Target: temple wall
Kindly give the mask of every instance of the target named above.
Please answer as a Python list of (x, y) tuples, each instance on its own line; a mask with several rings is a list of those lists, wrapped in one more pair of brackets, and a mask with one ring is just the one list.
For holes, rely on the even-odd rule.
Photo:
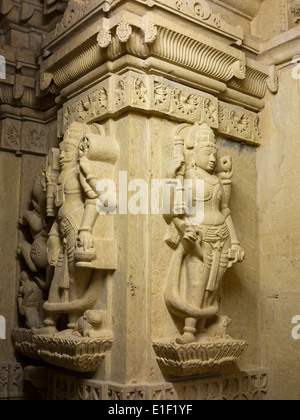
[[(298, 277), (300, 273), (298, 192), (300, 91), (298, 68), (300, 4), (286, 0), (246, 0), (241, 6), (239, 1), (107, 0), (35, 2), (31, 8), (22, 6), (20, 0), (0, 1), (0, 55), (6, 58), (6, 77), (0, 77), (0, 380), (0, 399), (97, 400), (254, 400), (299, 399), (298, 328), (300, 314)], [(211, 246), (212, 254), (202, 257), (211, 282), (222, 267), (228, 267), (218, 291), (219, 312), (207, 316), (204, 328), (184, 298), (188, 288), (186, 267), (195, 251), (185, 247), (183, 258), (179, 251), (186, 246), (185, 237), (178, 235), (175, 221), (162, 217), (162, 186), (157, 204), (152, 193), (153, 183), (164, 181), (180, 149), (186, 164), (202, 141), (218, 145), (218, 157), (231, 156), (233, 167), (201, 173), (212, 192), (217, 178), (226, 192), (231, 187), (229, 206), (237, 238), (245, 252), (245, 260), (235, 248), (234, 232), (230, 231), (231, 247), (224, 256), (221, 230), (211, 223), (213, 240), (205, 230), (199, 232)], [(34, 242), (24, 216), (28, 210), (43, 218), (46, 210), (31, 193), (35, 182), (47, 197), (47, 218), (43, 219), (43, 237), (47, 237), (47, 248), (33, 250), (38, 260), (43, 252), (55, 260), (41, 268), (38, 274), (31, 269), (20, 249), (22, 241)], [(94, 181), (106, 179), (115, 182), (117, 205), (115, 214), (93, 216), (100, 194)], [(74, 164), (80, 174), (71, 193), (66, 186), (68, 173), (60, 159), (64, 152), (57, 149), (66, 145), (77, 149)], [(29, 275), (29, 285), (38, 284), (39, 299), (27, 302), (19, 287), (24, 272)], [(63, 208), (67, 200), (69, 207), (63, 218), (57, 218), (59, 245), (51, 243), (48, 223), (54, 226), (54, 215)], [(174, 268), (173, 290), (181, 305), (178, 310), (165, 293)], [(81, 233), (93, 241), (86, 247), (80, 244)], [(230, 267), (231, 252), (242, 261)], [(130, 203), (146, 211), (131, 213)], [(178, 171), (167, 182), (186, 176)], [(192, 171), (204, 170), (194, 161)], [(44, 280), (52, 289), (41, 290)], [(212, 310), (213, 300), (209, 306), (195, 309)], [(31, 317), (37, 307), (39, 320)], [(206, 200), (222, 201), (212, 195)], [(47, 172), (37, 175), (43, 165)]]
[(280, 71), (281, 90), (276, 97), (267, 99), (265, 109), (262, 113), (262, 132), (266, 140), (257, 153), (258, 208), (259, 226), (259, 247), (260, 261), (259, 265), (261, 292), (261, 359), (263, 364), (269, 367), (270, 383), (270, 399), (299, 399), (298, 355), (299, 349), (299, 341), (292, 337), (292, 331), (298, 324), (292, 324), (292, 319), (299, 314), (299, 224), (298, 209), (300, 197), (297, 185), (299, 181), (299, 81), (292, 77), (293, 64)]

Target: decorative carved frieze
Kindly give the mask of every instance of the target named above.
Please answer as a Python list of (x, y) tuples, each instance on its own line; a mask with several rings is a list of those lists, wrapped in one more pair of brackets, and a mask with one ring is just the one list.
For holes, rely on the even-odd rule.
[[(258, 66), (255, 61), (247, 59), (244, 52), (221, 41), (206, 36), (194, 28), (174, 23), (170, 18), (162, 17), (158, 14), (151, 11), (141, 16), (123, 10), (110, 17), (102, 17), (98, 23), (90, 26), (84, 42), (81, 37), (74, 35), (72, 46), (58, 47), (52, 56), (45, 60), (41, 65), (41, 91), (57, 94), (64, 88), (70, 85), (84, 75), (95, 70), (108, 61), (112, 62), (110, 68), (113, 72), (120, 68), (119, 60), (123, 60), (121, 66), (125, 67), (128, 63), (124, 62), (124, 55), (130, 57), (130, 65), (139, 68), (141, 64), (139, 58), (145, 60), (143, 69), (159, 74), (165, 73), (165, 78), (170, 78), (170, 71), (164, 71), (164, 64), (169, 63), (174, 67), (174, 71), (189, 69), (189, 78), (197, 73), (199, 82), (211, 92), (211, 86), (217, 79), (220, 95), (228, 86), (231, 90), (243, 93), (251, 98), (263, 99), (267, 86), (270, 81), (270, 68), (262, 65)], [(193, 10), (205, 19), (207, 3), (203, 2), (193, 2), (194, 6)], [(184, 7), (190, 8), (190, 2), (183, 2)], [(194, 81), (187, 80), (195, 85)], [(272, 91), (277, 92), (274, 87)], [(177, 11), (177, 6), (173, 5)]]
[(29, 122), (24, 122), (22, 128), (22, 150), (32, 152), (39, 154), (46, 155), (48, 147), (47, 141), (49, 140), (48, 131), (46, 126)]
[(260, 144), (262, 140), (262, 136), (260, 131), (259, 122), (259, 114), (237, 107), (221, 101), (219, 101), (219, 121), (218, 132), (222, 135), (232, 138), (242, 140), (250, 144), (256, 145)]
[[(230, 25), (219, 15), (214, 13), (206, 0), (154, 0), (145, 4), (145, 0), (134, 0), (137, 4), (140, 3), (148, 9), (159, 6), (170, 12), (178, 15), (195, 22), (213, 31), (221, 34), (240, 43), (244, 36), (243, 28)], [(107, 12), (119, 6), (120, 0), (92, 0), (80, 2), (75, 0), (70, 0), (62, 20), (56, 27), (52, 34), (48, 38), (46, 42), (49, 43), (60, 37), (71, 27), (77, 25), (89, 14), (94, 11), (102, 11)]]
[(285, 32), (287, 29), (288, 31), (288, 15), (287, 4), (287, 0), (280, 0), (279, 6), (280, 8), (280, 28), (282, 32)]
[(24, 122), (8, 118), (0, 121), (0, 133), (1, 131), (0, 147), (7, 150), (16, 151), (21, 151), (41, 155), (46, 155), (48, 150), (49, 132), (46, 124), (45, 125), (27, 121)]
[(22, 125), (21, 121), (14, 120), (10, 119), (6, 119), (1, 121), (1, 135), (0, 140), (1, 144), (1, 148), (16, 151), (20, 150), (21, 144), (21, 135)]
[(19, 363), (13, 363), (9, 362), (7, 363), (0, 363), (0, 400), (19, 400), (24, 398), (23, 388), (24, 386), (24, 375), (22, 367)]
[(165, 0), (167, 1), (158, 0), (154, 1), (153, 3), (158, 4), (162, 7), (180, 12), (180, 14), (197, 21), (198, 23), (207, 27), (217, 32), (221, 32), (225, 36), (229, 36), (237, 40), (241, 40), (243, 37), (243, 31), (241, 27), (234, 27), (228, 24), (220, 15), (213, 13), (213, 12), (209, 4), (206, 0)]
[(147, 384), (139, 383), (132, 385), (123, 385), (114, 383), (81, 379), (69, 376), (49, 369), (48, 379), (47, 394), (49, 400), (104, 400), (121, 401), (132, 400), (136, 401), (141, 400), (148, 400), (152, 401), (163, 400), (173, 401), (178, 400), (246, 400), (252, 401), (257, 400), (264, 400), (268, 389), (268, 376), (266, 371), (262, 369), (255, 371), (225, 374), (217, 377), (198, 379), (176, 381), (174, 384), (166, 382), (162, 383), (151, 383)]
[(257, 113), (220, 101), (212, 95), (203, 92), (157, 76), (149, 76), (131, 71), (121, 76), (112, 76), (108, 79), (65, 103), (63, 109), (63, 131), (74, 121), (80, 121), (86, 123), (90, 123), (96, 120), (100, 120), (130, 109), (135, 109), (144, 112), (153, 112), (175, 120), (192, 123), (206, 123), (211, 127), (216, 129), (220, 134), (255, 145), (259, 145), (262, 139), (259, 127), (259, 117)]
[(71, 28), (77, 24), (88, 15), (95, 9), (99, 6), (101, 7), (100, 11), (101, 10), (107, 11), (111, 0), (69, 0), (62, 19), (56, 26), (52, 33), (47, 36), (46, 44), (47, 44), (52, 42), (63, 35)]

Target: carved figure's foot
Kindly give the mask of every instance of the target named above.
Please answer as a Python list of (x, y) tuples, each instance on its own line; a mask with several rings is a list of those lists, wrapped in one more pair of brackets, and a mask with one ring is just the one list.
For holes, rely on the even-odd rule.
[(33, 334), (38, 335), (53, 336), (58, 333), (56, 326), (47, 326), (39, 329), (37, 328), (32, 328), (32, 330)]
[(193, 333), (189, 332), (185, 332), (182, 336), (176, 339), (176, 343), (179, 344), (186, 344), (193, 343), (197, 341), (195, 335)]
[(61, 338), (74, 336), (79, 337), (81, 337), (81, 334), (78, 332), (73, 330), (73, 329), (67, 328), (69, 329), (66, 329), (57, 333), (55, 336)]

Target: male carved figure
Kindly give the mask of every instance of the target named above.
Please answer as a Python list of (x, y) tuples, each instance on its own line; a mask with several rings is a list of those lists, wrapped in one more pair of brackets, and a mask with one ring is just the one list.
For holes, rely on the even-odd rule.
[[(79, 319), (87, 309), (91, 310), (97, 296), (91, 297), (93, 286), (93, 270), (76, 268), (76, 253), (84, 254), (89, 262), (96, 257), (92, 232), (98, 215), (96, 207), (96, 202), (98, 197), (96, 189), (97, 177), (92, 171), (89, 162), (80, 148), (83, 137), (91, 132), (91, 128), (84, 124), (74, 122), (69, 127), (60, 146), (60, 164), (61, 168), (54, 194), (57, 216), (49, 234), (48, 245), (48, 256), (49, 264), (55, 267), (54, 274), (51, 285), (48, 300), (44, 305), (47, 315), (44, 322), (45, 328), (35, 331), (39, 334), (57, 334), (57, 323), (62, 313), (68, 315), (68, 331), (74, 329)], [(91, 288), (89, 296), (85, 292)]]
[[(204, 209), (204, 218), (202, 222), (197, 224), (191, 223), (193, 215), (185, 214), (173, 214), (171, 218), (165, 218), (176, 229), (178, 236), (177, 248), (175, 252), (171, 263), (165, 297), (166, 303), (170, 311), (184, 319), (184, 334), (175, 341), (180, 344), (185, 344), (197, 341), (196, 336), (197, 331), (204, 332), (206, 320), (217, 314), (219, 308), (216, 295), (221, 281), (228, 267), (235, 263), (243, 261), (245, 254), (237, 239), (228, 204), (230, 196), (232, 169), (231, 158), (223, 158), (218, 160), (218, 150), (214, 133), (207, 124), (195, 126), (191, 129), (187, 143), (189, 149), (188, 156), (184, 156), (184, 152), (176, 157), (169, 171), (169, 178), (178, 178), (178, 174), (185, 179), (189, 179), (193, 181), (190, 203), (184, 203), (187, 208), (195, 207), (196, 201), (203, 201)], [(204, 180), (204, 196), (197, 196), (196, 179)], [(186, 267), (186, 276), (183, 275), (183, 267)], [(181, 286), (185, 280), (185, 286)], [(197, 324), (199, 320), (198, 330)]]

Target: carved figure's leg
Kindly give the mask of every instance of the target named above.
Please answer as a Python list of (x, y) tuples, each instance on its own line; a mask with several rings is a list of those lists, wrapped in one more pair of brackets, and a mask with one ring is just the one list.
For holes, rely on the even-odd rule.
[(39, 214), (34, 210), (35, 211), (25, 211), (22, 219), (22, 223), (25, 225), (27, 222), (30, 227), (31, 232), (34, 237), (35, 235), (43, 230), (43, 223), (41, 218)]
[(216, 276), (215, 289), (212, 291), (206, 291), (204, 299), (204, 303), (207, 307), (208, 306), (212, 305), (213, 301), (214, 301), (222, 280), (228, 267), (228, 252), (230, 248), (230, 239), (228, 239), (225, 243), (221, 253), (218, 271)]
[(19, 254), (23, 256), (28, 267), (33, 273), (37, 273), (39, 271), (32, 260), (31, 256), (32, 244), (31, 244), (26, 241), (22, 241), (20, 245), (20, 250)]
[[(204, 297), (209, 274), (208, 270), (206, 268), (204, 263), (198, 258), (188, 254), (186, 262), (187, 264), (187, 274), (186, 297), (186, 301), (195, 307), (200, 308), (202, 307)], [(179, 344), (184, 344), (191, 343), (196, 341), (195, 335), (197, 331), (196, 327), (198, 320), (195, 318), (189, 318), (189, 317), (185, 319), (184, 333), (181, 337), (176, 340)]]
[[(69, 287), (69, 297), (68, 301), (70, 302), (80, 301), (83, 297), (89, 286), (91, 278), (93, 272), (87, 268), (83, 269), (76, 267), (74, 255), (77, 232), (72, 231), (68, 234), (66, 243), (68, 260)], [(68, 324), (68, 329), (74, 329), (80, 317), (82, 317), (87, 307), (83, 306), (82, 310), (74, 311), (70, 312), (68, 316), (69, 321)]]

